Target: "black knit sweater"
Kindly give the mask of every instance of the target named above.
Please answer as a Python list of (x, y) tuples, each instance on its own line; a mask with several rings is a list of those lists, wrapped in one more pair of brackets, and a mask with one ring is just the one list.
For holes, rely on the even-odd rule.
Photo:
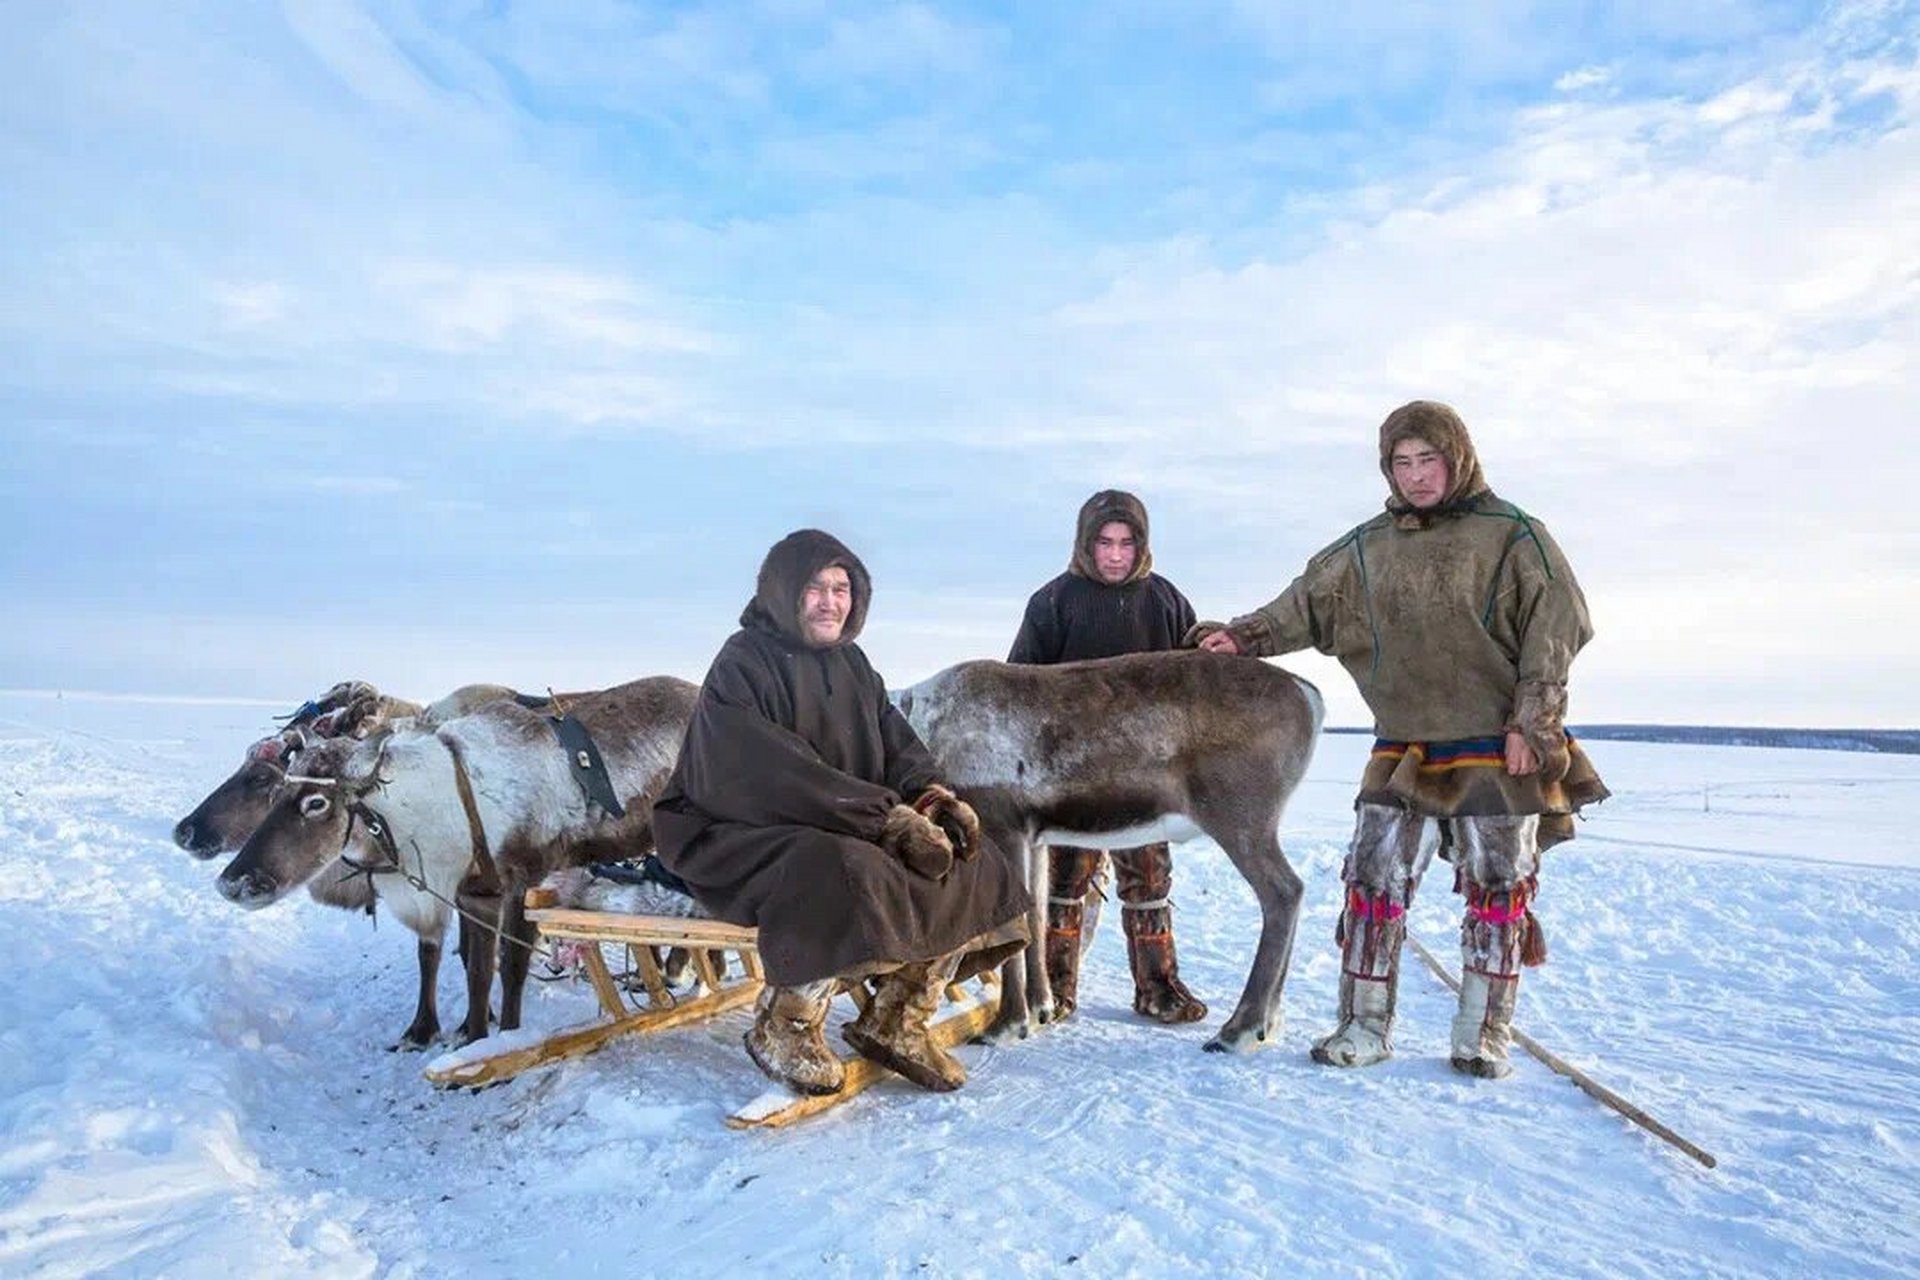
[(1055, 578), (1033, 594), (1007, 660), (1012, 663), (1047, 664), (1177, 648), (1196, 618), (1191, 604), (1175, 586), (1157, 574), (1111, 586), (1068, 571)]

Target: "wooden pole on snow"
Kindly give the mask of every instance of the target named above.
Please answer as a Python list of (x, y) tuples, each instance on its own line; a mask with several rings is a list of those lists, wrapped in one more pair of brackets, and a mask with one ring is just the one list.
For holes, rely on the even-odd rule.
[[(1512, 1036), (1526, 1051), (1556, 1073), (1570, 1080), (1596, 1100), (1685, 1153), (1709, 1169), (1717, 1167), (1717, 1160), (1712, 1154), (1684, 1138), (1638, 1107), (1548, 1050), (1522, 1031), (1513, 1028)], [(1409, 930), (1405, 938), (1433, 973), (1455, 992), (1459, 991), (1459, 983)]]

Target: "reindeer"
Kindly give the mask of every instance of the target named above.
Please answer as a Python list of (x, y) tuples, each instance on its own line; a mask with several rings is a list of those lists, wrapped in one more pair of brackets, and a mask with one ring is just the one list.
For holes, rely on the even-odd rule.
[[(341, 737), (360, 739), (399, 718), (419, 715), (420, 705), (383, 694), (363, 681), (337, 683), (329, 692), (299, 708), (279, 731), (252, 744), (239, 767), (173, 827), (173, 842), (198, 860), (237, 851), (265, 817), (290, 763), (315, 740)], [(499, 686), (470, 686), (495, 689)]]
[[(524, 915), (524, 891), (557, 868), (638, 856), (652, 849), (651, 806), (672, 771), (698, 693), (697, 686), (669, 677), (655, 677), (564, 700), (566, 712), (586, 726), (598, 746), (623, 816), (613, 816), (585, 796), (546, 716), (512, 701), (496, 701), (436, 725), (399, 725), (354, 747), (330, 773), (293, 774), (267, 817), (219, 878), (221, 893), (249, 910), (273, 903), (344, 853), (350, 866), (364, 869), (383, 905), (423, 939), (440, 937), (471, 869), (495, 867), (500, 888), (491, 927), (503, 937), (501, 1030), (517, 1029), (535, 929)], [(486, 1036), (495, 948), (479, 945), (467, 953), (468, 1008), (460, 1043)]]
[[(251, 745), (240, 767), (174, 826), (174, 842), (198, 860), (240, 850), (284, 792), (289, 773), (329, 777), (349, 753), (322, 745), (334, 741), (357, 742), (405, 720), (432, 724), (457, 717), (489, 702), (519, 697), (512, 689), (496, 684), (465, 685), (426, 708), (380, 692), (365, 682), (348, 680), (299, 708), (278, 732)], [(419, 935), (417, 949), (419, 993), (413, 1018), (393, 1049), (421, 1049), (431, 1043), (439, 1031), (436, 991), (444, 944), (444, 931)], [(335, 859), (305, 881), (310, 898), (322, 905), (372, 914), (377, 900), (369, 880)], [(463, 959), (477, 945), (463, 916), (458, 950)], [(484, 884), (470, 884), (464, 890), (477, 899), (488, 891)]]
[(1281, 849), (1277, 832), (1285, 804), (1308, 768), (1323, 718), (1324, 702), (1315, 686), (1273, 665), (1204, 653), (1173, 651), (1037, 667), (975, 660), (949, 668), (897, 695), (898, 704), (935, 756), (947, 780), (978, 810), (984, 837), (1024, 854), (1033, 899), (1032, 946), (1003, 969), (1001, 1006), (984, 1039), (1002, 1043), (1026, 1036), (1052, 1013), (1043, 955), (1048, 841), (1092, 847), (1122, 847), (1205, 834), (1218, 843), (1251, 886), (1262, 911), (1261, 935), (1238, 1006), (1205, 1049), (1242, 1052), (1276, 1037), (1303, 886)]

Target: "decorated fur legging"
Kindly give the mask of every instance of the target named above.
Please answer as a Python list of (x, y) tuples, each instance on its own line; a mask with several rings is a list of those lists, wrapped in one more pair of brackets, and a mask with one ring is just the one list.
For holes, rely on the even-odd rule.
[(1496, 978), (1517, 976), (1522, 962), (1537, 963), (1539, 941), (1528, 907), (1535, 889), (1539, 858), (1536, 815), (1493, 815), (1432, 818), (1392, 806), (1360, 802), (1353, 839), (1341, 873), (1348, 892), (1337, 935), (1342, 947), (1343, 972), (1360, 981), (1387, 981), (1393, 976), (1405, 931), (1405, 912), (1434, 853), (1443, 849), (1455, 868), (1455, 889), (1466, 898), (1461, 934), (1464, 967)]

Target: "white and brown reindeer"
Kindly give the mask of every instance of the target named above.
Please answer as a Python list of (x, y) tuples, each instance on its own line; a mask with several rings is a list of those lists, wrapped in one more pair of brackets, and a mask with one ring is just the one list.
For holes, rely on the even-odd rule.
[[(615, 817), (585, 794), (546, 714), (509, 700), (492, 702), (438, 724), (403, 724), (354, 746), (327, 771), (293, 775), (269, 814), (220, 876), (219, 889), (230, 900), (248, 909), (268, 906), (346, 853), (351, 862), (373, 870), (368, 877), (383, 907), (422, 938), (441, 936), (469, 871), (487, 863), (498, 870), (502, 1031), (517, 1028), (535, 928), (524, 916), (524, 891), (558, 868), (638, 857), (652, 849), (651, 805), (671, 774), (698, 693), (697, 686), (671, 677), (653, 677), (556, 702), (592, 735), (623, 816)], [(486, 1036), (494, 947), (468, 948), (468, 1010), (461, 1042)]]
[(977, 660), (956, 665), (896, 695), (898, 703), (934, 755), (947, 779), (977, 810), (985, 837), (1025, 856), (1034, 903), (1032, 948), (1005, 967), (1000, 1010), (984, 1037), (997, 1043), (1025, 1036), (1052, 1012), (1040, 941), (1044, 937), (1048, 840), (1076, 846), (1125, 847), (1204, 834), (1217, 842), (1252, 887), (1263, 916), (1258, 946), (1237, 1007), (1205, 1049), (1244, 1051), (1275, 1037), (1304, 885), (1279, 845), (1278, 830), (1284, 807), (1308, 768), (1325, 710), (1315, 686), (1267, 662), (1174, 651), (1036, 667)]
[(173, 827), (174, 843), (200, 861), (237, 851), (265, 817), (290, 764), (310, 745), (325, 738), (361, 739), (399, 719), (421, 714), (420, 705), (381, 693), (372, 685), (359, 681), (345, 681), (298, 709), (278, 731), (250, 745), (239, 767)]
[[(288, 776), (327, 776), (343, 765), (355, 743), (402, 722), (431, 724), (457, 717), (490, 702), (518, 697), (514, 690), (498, 684), (467, 684), (427, 707), (385, 694), (364, 681), (344, 681), (297, 710), (279, 731), (250, 745), (240, 766), (174, 826), (173, 841), (198, 860), (238, 852), (288, 788)], [(437, 984), (444, 946), (444, 930), (417, 938), (418, 992), (413, 1016), (394, 1049), (423, 1049), (438, 1035)], [(351, 911), (373, 913), (377, 899), (367, 878), (335, 859), (305, 880), (308, 895), (319, 904)], [(463, 918), (458, 949), (464, 960), (475, 943)], [(469, 885), (469, 894), (485, 894), (486, 885)]]

